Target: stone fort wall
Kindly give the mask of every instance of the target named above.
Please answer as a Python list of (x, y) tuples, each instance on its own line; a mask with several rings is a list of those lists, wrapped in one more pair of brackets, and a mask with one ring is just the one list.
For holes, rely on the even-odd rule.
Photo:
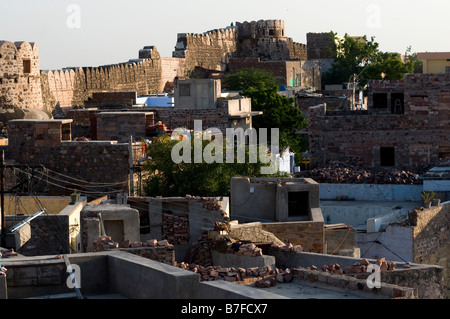
[(41, 96), (41, 83), (38, 47), (36, 43), (0, 41), (0, 109), (10, 108), (14, 106), (23, 109), (43, 109), (43, 104)]
[[(285, 35), (284, 20), (261, 20), (251, 22), (237, 23), (228, 27), (209, 31), (201, 34), (187, 33), (179, 33), (173, 57), (168, 58), (162, 57), (154, 46), (145, 47), (139, 51), (139, 58), (123, 63), (94, 67), (69, 68), (60, 70), (40, 71), (38, 49), (36, 43), (18, 42), (14, 43), (6, 41), (0, 42), (0, 82), (1, 96), (0, 103), (23, 108), (30, 108), (51, 111), (57, 106), (63, 107), (84, 106), (84, 102), (92, 97), (92, 93), (99, 92), (135, 91), (140, 95), (163, 92), (166, 84), (172, 82), (176, 76), (186, 76), (197, 66), (210, 70), (227, 71), (231, 57), (255, 57), (270, 61), (295, 60), (307, 60), (307, 52), (306, 45), (295, 42)], [(26, 63), (31, 63), (30, 70), (23, 70)]]
[(173, 55), (174, 58), (185, 58), (185, 67), (187, 71), (192, 70), (197, 66), (212, 70), (225, 71), (228, 63), (228, 60), (236, 50), (236, 30), (233, 26), (227, 28), (214, 30), (206, 32), (202, 34), (186, 33), (178, 33), (177, 43)]
[(41, 73), (42, 83), (42, 88), (44, 104), (54, 108), (58, 103), (60, 107), (83, 106), (85, 101), (92, 97), (92, 94), (96, 92), (114, 92), (135, 91), (140, 95), (156, 93), (161, 92), (165, 85), (162, 80), (162, 74), (161, 59), (159, 54), (155, 49), (152, 54), (151, 58), (143, 59), (132, 62), (96, 67), (87, 67), (50, 71)]
[(257, 57), (263, 60), (269, 60), (273, 61), (280, 60), (307, 60), (307, 45), (295, 42), (286, 36), (284, 20), (260, 20), (250, 22), (236, 23), (237, 33), (237, 52), (236, 57)]

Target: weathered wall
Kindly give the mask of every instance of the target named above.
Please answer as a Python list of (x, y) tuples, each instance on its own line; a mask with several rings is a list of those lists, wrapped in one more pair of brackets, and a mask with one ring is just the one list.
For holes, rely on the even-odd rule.
[(323, 163), (331, 159), (342, 159), (348, 156), (359, 156), (367, 166), (380, 166), (380, 147), (393, 147), (395, 152), (395, 166), (408, 168), (438, 161), (442, 154), (450, 145), (450, 90), (450, 74), (409, 74), (405, 76), (404, 93), (404, 114), (391, 114), (389, 105), (385, 112), (381, 113), (377, 110), (357, 112), (328, 112), (323, 105), (310, 108), (309, 133), (310, 151), (313, 164)]
[(220, 129), (226, 135), (226, 130), (229, 126), (228, 110), (226, 107), (222, 107), (219, 102), (219, 107), (216, 109), (195, 109), (173, 108), (148, 108), (155, 113), (155, 123), (161, 121), (170, 129), (183, 128), (194, 129), (194, 120), (202, 120), (202, 130), (213, 127)]
[[(136, 91), (138, 95), (142, 95), (161, 92), (164, 87), (165, 83), (162, 83), (162, 66), (160, 54), (154, 47), (148, 58), (124, 63), (94, 67), (73, 68), (69, 69), (50, 71), (41, 74), (44, 84), (43, 86), (45, 101), (53, 109), (57, 104), (61, 107), (84, 106), (84, 102), (96, 92), (115, 92)], [(173, 63), (166, 64), (165, 67), (173, 67)]]
[[(86, 185), (86, 191), (99, 191), (124, 190), (128, 188), (128, 175), (129, 171), (128, 162), (129, 152), (127, 143), (122, 144), (110, 141), (100, 142), (96, 141), (90, 142), (71, 142), (70, 131), (65, 133), (59, 121), (10, 121), (8, 127), (9, 143), (7, 151), (7, 157), (16, 161), (21, 164), (34, 165), (43, 165), (49, 169), (71, 177), (88, 182), (100, 182), (106, 186), (104, 188), (97, 186), (93, 189)], [(60, 186), (48, 184), (56, 194), (72, 193), (73, 189), (84, 190), (75, 182), (49, 181)], [(114, 163), (114, 173), (111, 175), (111, 163)]]
[(295, 100), (295, 104), (302, 112), (307, 117), (309, 113), (309, 107), (315, 106), (321, 104), (327, 104), (327, 110), (333, 110), (350, 109), (350, 100), (346, 97), (332, 97), (328, 96), (318, 97), (300, 96), (296, 96)]
[(333, 35), (330, 33), (307, 33), (306, 38), (307, 36), (307, 50), (308, 60), (327, 59), (334, 59), (337, 54), (336, 48), (336, 44), (333, 40)]
[(2, 108), (14, 106), (22, 109), (26, 108), (31, 109), (42, 109), (43, 105), (42, 101), (39, 56), (38, 48), (36, 43), (0, 41), (0, 105)]
[[(252, 68), (261, 69), (266, 71), (274, 75), (281, 84), (288, 86), (301, 86), (302, 82), (307, 80), (304, 77), (304, 72), (302, 68), (302, 61), (261, 61), (261, 59), (256, 57), (249, 58), (230, 58), (230, 72), (234, 72), (240, 69), (247, 68)], [(302, 74), (299, 76), (297, 75)]]
[(102, 141), (109, 141), (114, 140), (123, 143), (128, 143), (131, 134), (133, 137), (133, 141), (139, 140), (146, 137), (146, 127), (154, 124), (154, 114), (149, 112), (102, 112), (97, 114), (97, 140)]
[(414, 227), (413, 232), (414, 241), (413, 248), (413, 253), (414, 263), (433, 264), (441, 266), (445, 269), (444, 279), (445, 291), (447, 298), (450, 298), (450, 205), (443, 205), (423, 210), (415, 209), (410, 215), (410, 219)]
[(185, 63), (185, 59), (181, 58), (161, 57), (161, 78), (160, 85), (157, 92), (163, 92), (165, 87), (167, 83), (173, 83), (175, 78), (175, 77), (186, 76)]
[(284, 22), (283, 20), (260, 20), (250, 22), (236, 23), (237, 35), (237, 52), (236, 56), (241, 57), (252, 57), (261, 58), (261, 60), (307, 60), (307, 52), (306, 45), (294, 42), (291, 38), (286, 37)]
[(153, 238), (160, 239), (166, 238), (170, 244), (185, 245), (195, 243), (204, 231), (205, 226), (213, 229), (216, 222), (222, 222), (229, 220), (225, 203), (228, 202), (226, 198), (222, 200), (215, 198), (194, 198), (190, 199), (186, 198), (148, 198), (150, 227), (150, 233)]
[(232, 27), (227, 28), (209, 31), (202, 34), (184, 33), (179, 33), (173, 57), (178, 58), (185, 58), (185, 68), (186, 72), (192, 71), (196, 65), (207, 69), (225, 71), (228, 60), (232, 53), (236, 51), (236, 30)]
[(263, 230), (269, 231), (285, 243), (290, 243), (294, 245), (300, 245), (303, 247), (303, 251), (324, 254), (324, 222), (284, 222), (282, 223), (263, 223), (262, 226)]

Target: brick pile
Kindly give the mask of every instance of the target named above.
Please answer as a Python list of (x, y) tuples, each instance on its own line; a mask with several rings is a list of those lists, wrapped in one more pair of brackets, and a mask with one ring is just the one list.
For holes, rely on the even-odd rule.
[[(351, 266), (341, 267), (338, 263), (328, 265), (324, 265), (319, 268), (314, 265), (310, 267), (305, 268), (309, 270), (314, 270), (341, 275), (345, 274), (346, 275), (354, 274), (365, 273), (371, 263), (367, 259), (363, 258), (361, 262), (356, 262)], [(387, 260), (383, 257), (378, 259), (374, 264), (380, 267), (380, 272), (384, 272), (394, 270), (396, 269), (396, 263), (391, 261)], [(406, 264), (402, 267), (406, 268), (410, 268), (409, 264)]]
[(109, 236), (103, 235), (98, 238), (94, 243), (94, 251), (96, 252), (108, 250), (118, 248), (129, 248), (152, 247), (173, 247), (167, 240), (163, 240), (159, 241), (155, 239), (151, 240), (147, 240), (146, 242), (131, 242), (127, 240), (121, 243), (116, 242)]
[(225, 251), (225, 253), (232, 254), (248, 256), (254, 257), (263, 255), (262, 250), (262, 249), (257, 247), (255, 244), (251, 243), (247, 244), (237, 243), (231, 243), (233, 244), (229, 244)]
[(178, 216), (170, 214), (163, 214), (162, 221), (162, 238), (166, 240), (175, 245), (189, 245), (189, 216)]
[(198, 239), (194, 244), (193, 242), (191, 249), (185, 257), (185, 261), (188, 263), (192, 263), (201, 265), (206, 266), (211, 266), (213, 263), (211, 251), (215, 243), (208, 238), (208, 233), (204, 232)]
[(291, 243), (289, 243), (289, 244), (281, 246), (281, 245), (272, 244), (270, 247), (270, 250), (273, 251), (293, 252), (299, 253), (303, 252), (303, 247), (300, 245), (294, 245)]
[(378, 169), (372, 168), (363, 168), (364, 164), (356, 157), (350, 157), (343, 160), (334, 160), (308, 171), (304, 171), (296, 174), (296, 177), (311, 178), (319, 183), (358, 184), (420, 184), (419, 176), (418, 172), (407, 171), (394, 168), (382, 168)]
[(206, 266), (199, 265), (194, 263), (188, 264), (190, 263), (181, 262), (174, 265), (179, 268), (191, 271), (199, 274), (201, 278), (201, 281), (217, 281), (221, 280), (231, 282), (242, 284), (248, 284), (254, 282), (256, 287), (269, 287), (266, 281), (270, 281), (270, 286), (275, 286), (274, 281), (283, 282), (289, 282), (293, 280), (294, 276), (289, 269), (282, 270), (271, 266), (245, 268), (237, 267)]
[(206, 197), (196, 196), (186, 195), (185, 198), (188, 199), (195, 200), (202, 203), (203, 208), (210, 210), (212, 210), (219, 211), (224, 219), (224, 221), (229, 221), (229, 218), (226, 213), (223, 209), (221, 201), (223, 200), (223, 197), (222, 197), (218, 199), (211, 197)]

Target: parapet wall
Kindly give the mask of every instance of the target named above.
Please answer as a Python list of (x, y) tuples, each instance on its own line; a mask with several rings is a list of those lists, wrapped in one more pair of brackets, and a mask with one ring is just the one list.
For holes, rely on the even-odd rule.
[(92, 97), (92, 94), (98, 92), (113, 92), (136, 91), (138, 95), (142, 95), (162, 92), (166, 82), (162, 83), (162, 68), (160, 56), (155, 47), (152, 53), (152, 58), (139, 60), (135, 62), (123, 63), (97, 67), (87, 67), (50, 71), (41, 73), (43, 86), (42, 90), (45, 103), (52, 110), (57, 104), (61, 107), (84, 106), (85, 101)]
[(194, 120), (202, 120), (202, 130), (214, 127), (220, 129), (225, 136), (226, 130), (229, 126), (228, 109), (223, 107), (218, 109), (193, 109), (171, 108), (150, 108), (150, 110), (155, 112), (155, 122), (162, 121), (169, 129), (173, 130), (177, 128), (186, 128), (190, 130), (194, 129)]
[(450, 232), (449, 228), (450, 222), (450, 204), (442, 205), (428, 209), (422, 210), (417, 209), (410, 214), (410, 220), (413, 226), (413, 256), (414, 262), (428, 264), (438, 265), (444, 268), (444, 292), (449, 299), (450, 295)]
[(185, 58), (185, 68), (186, 72), (193, 69), (197, 66), (212, 70), (225, 71), (228, 60), (232, 53), (236, 51), (236, 29), (229, 27), (231, 28), (220, 29), (207, 32), (202, 34), (184, 33), (178, 34), (176, 49), (173, 53), (173, 57), (178, 58)]
[[(56, 194), (70, 194), (75, 189), (89, 193), (94, 192), (122, 192), (128, 190), (129, 158), (129, 143), (118, 143), (114, 141), (100, 141), (78, 142), (71, 141), (70, 126), (71, 120), (59, 121), (10, 121), (8, 129), (9, 143), (6, 156), (20, 164), (37, 166), (42, 165), (46, 168), (82, 181), (94, 183), (101, 183), (102, 187), (97, 184), (81, 186), (79, 182), (67, 181), (67, 178), (54, 176), (51, 172), (41, 177), (49, 181), (48, 187)], [(51, 179), (53, 177), (60, 180)]]

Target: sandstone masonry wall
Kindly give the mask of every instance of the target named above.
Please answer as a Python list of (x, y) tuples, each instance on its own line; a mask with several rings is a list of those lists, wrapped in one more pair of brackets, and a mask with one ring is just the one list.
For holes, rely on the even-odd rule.
[(234, 56), (241, 57), (257, 57), (263, 60), (307, 60), (307, 48), (305, 44), (296, 43), (290, 38), (286, 37), (285, 30), (284, 21), (280, 20), (261, 20), (249, 22), (236, 23), (238, 44), (237, 45), (237, 52)]
[[(394, 148), (396, 166), (407, 168), (415, 167), (432, 162), (437, 162), (444, 152), (450, 145), (450, 74), (420, 74), (422, 75), (410, 74), (405, 76), (404, 89), (404, 114), (392, 114), (390, 104), (383, 110), (378, 109), (366, 111), (336, 112), (328, 111), (324, 105), (310, 108), (309, 131), (310, 152), (313, 165), (335, 159), (341, 160), (349, 156), (359, 156), (367, 166), (373, 166), (377, 167), (381, 165), (381, 147), (389, 147)], [(379, 85), (375, 80), (374, 85)]]
[(5, 108), (9, 108), (13, 106), (23, 109), (25, 108), (42, 110), (43, 106), (41, 91), (41, 80), (38, 48), (37, 43), (0, 41), (0, 107)]
[(278, 238), (285, 243), (290, 243), (293, 245), (299, 245), (303, 247), (304, 252), (324, 253), (324, 235), (323, 222), (290, 222), (288, 223), (266, 223), (262, 224), (262, 229), (274, 234)]
[(186, 71), (192, 70), (197, 66), (212, 70), (225, 71), (228, 60), (232, 53), (236, 51), (236, 29), (231, 27), (223, 29), (219, 29), (206, 32), (202, 34), (184, 33), (178, 34), (176, 49), (173, 53), (173, 58), (185, 58), (185, 67)]
[(413, 254), (414, 262), (418, 263), (438, 265), (444, 267), (444, 292), (449, 299), (450, 297), (450, 205), (440, 206), (427, 209), (421, 211), (417, 209), (409, 215), (413, 226)]
[[(136, 91), (138, 95), (143, 95), (161, 92), (165, 84), (162, 79), (162, 68), (160, 54), (154, 47), (150, 58), (124, 63), (95, 67), (88, 67), (49, 71), (40, 75), (44, 83), (43, 90), (45, 103), (53, 109), (57, 104), (61, 107), (84, 106), (85, 101), (92, 97), (92, 94), (98, 92), (115, 92)], [(173, 67), (169, 62), (168, 68)]]
[(307, 52), (308, 60), (321, 59), (334, 59), (336, 56), (336, 45), (332, 39), (332, 33), (307, 33)]
[(9, 144), (6, 155), (20, 164), (33, 165), (44, 165), (46, 168), (82, 181), (97, 183), (102, 183), (103, 187), (89, 188), (88, 183), (81, 187), (79, 182), (55, 176), (49, 172), (50, 176), (61, 179), (57, 180), (44, 178), (50, 182), (48, 186), (55, 194), (71, 194), (74, 189), (87, 192), (122, 192), (128, 190), (128, 179), (129, 169), (128, 164), (129, 152), (127, 143), (107, 142), (70, 142), (70, 129), (68, 133), (59, 123), (46, 122), (42, 123), (31, 121), (26, 123), (20, 122), (9, 122), (8, 132), (9, 138)]

